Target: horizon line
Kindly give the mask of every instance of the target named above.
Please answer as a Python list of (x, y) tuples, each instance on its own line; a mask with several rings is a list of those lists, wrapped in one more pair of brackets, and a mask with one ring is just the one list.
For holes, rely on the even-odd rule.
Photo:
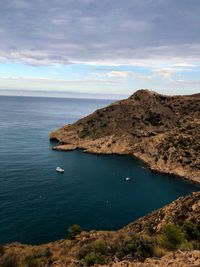
[(10, 96), (39, 97), (61, 98), (65, 98), (94, 99), (112, 99), (116, 100), (124, 98), (126, 98), (129, 96), (128, 94), (102, 93), (79, 92), (77, 90), (76, 92), (70, 91), (54, 91), (38, 90), (34, 90), (14, 89), (0, 89), (0, 96)]

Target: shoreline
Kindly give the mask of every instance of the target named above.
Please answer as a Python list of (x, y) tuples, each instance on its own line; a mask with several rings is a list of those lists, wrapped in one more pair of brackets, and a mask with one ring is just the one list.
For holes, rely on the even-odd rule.
[(52, 149), (58, 151), (69, 152), (75, 150), (81, 150), (83, 154), (84, 153), (100, 155), (108, 155), (129, 156), (133, 158), (142, 162), (150, 171), (155, 172), (162, 174), (170, 175), (177, 179), (181, 179), (187, 182), (198, 186), (199, 188), (200, 186), (200, 181), (195, 180), (188, 176), (182, 175), (172, 171), (168, 171), (162, 170), (153, 166), (152, 166), (142, 158), (135, 155), (131, 153), (125, 153), (109, 152), (92, 151), (86, 148), (87, 147), (81, 147), (83, 146), (77, 147), (75, 144), (74, 146), (72, 145), (68, 148), (65, 147), (70, 145), (66, 144), (58, 145), (60, 144), (57, 145), (52, 147)]

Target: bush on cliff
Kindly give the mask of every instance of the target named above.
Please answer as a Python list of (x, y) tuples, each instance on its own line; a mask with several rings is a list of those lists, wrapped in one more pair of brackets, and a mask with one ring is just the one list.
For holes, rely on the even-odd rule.
[(124, 244), (124, 250), (125, 254), (130, 254), (135, 258), (137, 258), (143, 260), (148, 257), (149, 257), (153, 256), (154, 244), (153, 239), (136, 235), (133, 235), (130, 240), (125, 241)]
[(187, 242), (185, 235), (185, 234), (179, 225), (177, 225), (173, 223), (169, 223), (164, 226), (163, 231), (161, 237), (161, 243), (167, 248), (171, 250), (174, 250), (180, 247), (181, 245), (182, 244)]
[(88, 252), (87, 250), (87, 253), (84, 258), (85, 263), (90, 266), (94, 265), (95, 264), (103, 264), (107, 261), (105, 261), (105, 257), (108, 253), (108, 247), (106, 243), (103, 239), (97, 239), (90, 247)]
[(48, 247), (44, 249), (39, 249), (35, 251), (30, 255), (26, 256), (25, 261), (26, 266), (29, 267), (37, 267), (46, 266), (46, 264), (50, 261), (51, 261), (52, 252), (50, 248)]
[(72, 225), (70, 228), (69, 226), (67, 233), (68, 231), (68, 233), (67, 237), (72, 240), (75, 239), (76, 236), (82, 232), (81, 226), (77, 224)]
[(104, 255), (107, 253), (108, 249), (108, 248), (105, 241), (101, 239), (97, 239), (99, 240), (96, 240), (93, 244), (91, 249), (96, 253), (100, 253)]
[(90, 266), (94, 265), (95, 264), (105, 264), (105, 260), (103, 255), (100, 253), (92, 251), (93, 252), (88, 253), (85, 257), (84, 259), (87, 265)]
[(199, 240), (200, 242), (200, 225), (198, 225), (190, 221), (186, 221), (183, 225), (183, 227), (182, 227), (185, 232), (186, 238), (189, 240)]

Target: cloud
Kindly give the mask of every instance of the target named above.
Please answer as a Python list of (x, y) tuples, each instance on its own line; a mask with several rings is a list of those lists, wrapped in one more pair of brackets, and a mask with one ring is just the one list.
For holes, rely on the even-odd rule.
[(32, 83), (38, 83), (42, 84), (43, 83), (49, 83), (57, 85), (62, 84), (67, 84), (65, 85), (72, 84), (96, 84), (94, 83), (101, 84), (117, 84), (120, 82), (116, 80), (92, 79), (84, 79), (78, 80), (57, 79), (53, 79), (45, 77), (40, 77), (22, 76), (9, 76), (1, 75), (0, 73), (0, 81), (6, 80), (11, 81), (24, 81)]
[(200, 86), (200, 79), (198, 80), (190, 80), (178, 79), (173, 81), (174, 83), (175, 84), (183, 86), (189, 86), (187, 85), (192, 86)]
[(113, 70), (111, 71), (104, 74), (104, 75), (108, 77), (109, 77), (124, 78), (128, 76), (130, 73), (129, 71), (119, 70)]
[(147, 75), (139, 73), (132, 73), (132, 77), (139, 80), (146, 81), (150, 81), (155, 77), (152, 75)]
[[(98, 0), (37, 0), (33, 1), (19, 0), (11, 0), (1, 2), (0, 17), (0, 57), (5, 60), (21, 61), (27, 64), (34, 65), (68, 64), (80, 62), (83, 63), (105, 65), (118, 65), (125, 64), (137, 66), (159, 66), (171, 64), (182, 65), (200, 64), (200, 37), (199, 33), (200, 23), (200, 1), (192, 0), (170, 0), (166, 1), (162, 0), (126, 0), (122, 1), (108, 0), (96, 1)], [(170, 75), (166, 73), (163, 75)]]
[(156, 68), (151, 72), (153, 72), (153, 76), (159, 76), (165, 79), (171, 80), (175, 78), (173, 77), (184, 73), (190, 72), (194, 72), (195, 68), (199, 69), (197, 68), (199, 67), (191, 64), (175, 64), (177, 65), (165, 68)]

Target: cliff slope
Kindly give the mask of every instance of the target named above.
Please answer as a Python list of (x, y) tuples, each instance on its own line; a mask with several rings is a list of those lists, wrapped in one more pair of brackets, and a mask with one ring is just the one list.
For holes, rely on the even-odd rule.
[(98, 110), (86, 117), (77, 121), (76, 123), (62, 127), (55, 132), (50, 132), (50, 139), (59, 141), (59, 145), (54, 147), (54, 149), (61, 150), (72, 150), (78, 148), (82, 148), (85, 152), (110, 154), (114, 153), (121, 154), (128, 154), (136, 157), (148, 164), (151, 169), (163, 172), (170, 173), (184, 177), (194, 181), (200, 184), (200, 94), (185, 96), (164, 96), (148, 90), (139, 90), (127, 99), (116, 102), (104, 108)]

